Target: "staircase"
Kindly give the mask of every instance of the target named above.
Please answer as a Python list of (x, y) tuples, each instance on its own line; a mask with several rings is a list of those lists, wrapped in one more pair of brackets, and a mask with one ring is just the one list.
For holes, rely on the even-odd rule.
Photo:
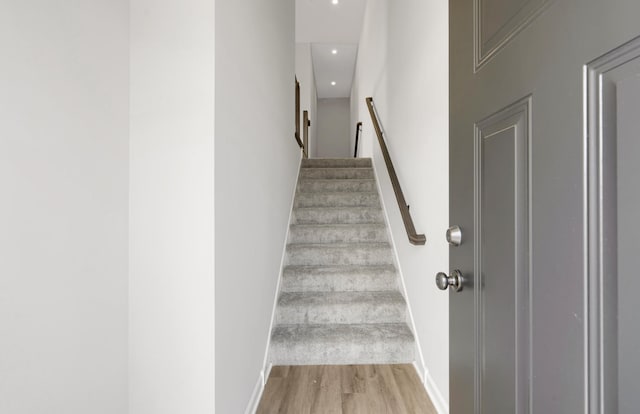
[(411, 363), (414, 359), (415, 347), (413, 335), (407, 324), (407, 305), (398, 287), (399, 282), (370, 159), (303, 159), (295, 201), (286, 254), (286, 259), (276, 311), (270, 351), (273, 365), (322, 365)]

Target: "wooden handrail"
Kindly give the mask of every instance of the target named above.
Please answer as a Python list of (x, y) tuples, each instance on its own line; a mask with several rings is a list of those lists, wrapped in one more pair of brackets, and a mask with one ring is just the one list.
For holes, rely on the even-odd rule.
[(309, 119), (309, 114), (308, 110), (304, 110), (306, 111), (303, 111), (303, 149), (302, 147), (304, 158), (309, 158), (309, 153), (308, 149), (309, 145), (309, 128), (311, 125), (311, 123)]
[(406, 202), (397, 176), (388, 151), (376, 113), (372, 96), (365, 99), (381, 149), (390, 178), (404, 224), (410, 243), (417, 245), (423, 245), (427, 242), (424, 234), (417, 234), (410, 214), (409, 207)]
[(356, 134), (355, 141), (354, 158), (357, 158), (358, 154), (358, 146), (359, 138), (362, 128), (362, 122), (358, 122), (356, 125)]

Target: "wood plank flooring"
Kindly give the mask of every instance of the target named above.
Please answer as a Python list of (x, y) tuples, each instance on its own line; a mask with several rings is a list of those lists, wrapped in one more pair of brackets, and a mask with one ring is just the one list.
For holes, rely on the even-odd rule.
[(436, 411), (419, 379), (413, 365), (345, 365), (343, 366), (279, 366), (273, 367), (269, 377), (256, 414), (419, 414), (436, 414)]

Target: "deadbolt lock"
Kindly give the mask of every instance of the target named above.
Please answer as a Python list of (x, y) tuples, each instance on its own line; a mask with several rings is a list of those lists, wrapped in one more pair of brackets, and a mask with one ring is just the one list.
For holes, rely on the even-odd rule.
[(452, 246), (460, 246), (460, 245), (462, 241), (462, 234), (461, 229), (459, 226), (455, 225), (447, 229), (446, 234), (446, 239), (448, 243)]

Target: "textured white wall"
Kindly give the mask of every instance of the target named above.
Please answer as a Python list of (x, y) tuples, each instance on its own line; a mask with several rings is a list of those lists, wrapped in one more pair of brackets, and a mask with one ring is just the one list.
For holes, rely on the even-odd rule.
[(54, 413), (76, 414), (126, 413), (127, 408), (127, 243), (128, 191), (128, 2), (123, 0), (67, 1), (30, 0), (0, 2), (0, 121), (0, 296), (0, 412), (10, 414)]
[[(444, 236), (448, 223), (448, 7), (447, 0), (427, 2), (416, 0), (397, 2), (381, 0), (369, 0), (359, 52), (356, 79), (352, 93), (352, 117), (365, 122), (361, 156), (373, 156), (380, 180), (393, 234), (424, 359), (430, 388), (435, 399), (448, 404), (449, 385), (448, 360), (448, 293), (438, 291), (434, 282), (435, 273), (448, 270), (448, 247)], [(417, 230), (426, 234), (427, 242), (425, 246), (413, 246), (408, 241), (395, 198), (364, 101), (365, 96), (373, 96), (386, 133), (385, 137)], [(442, 404), (443, 412), (448, 406)]]
[(294, 98), (295, 41), (294, 36), (294, 1), (234, 0), (216, 0), (216, 177), (215, 181), (216, 263), (216, 409), (218, 413), (243, 413), (257, 386), (270, 333), (269, 329), (299, 162), (300, 151), (295, 141)]
[(349, 139), (351, 118), (350, 109), (350, 100), (347, 98), (330, 98), (328, 99), (318, 99), (317, 131), (317, 157), (324, 158), (344, 158), (349, 157), (352, 152)]
[(311, 126), (309, 129), (309, 156), (314, 158), (317, 148), (317, 142), (316, 138), (317, 126), (317, 101), (316, 86), (311, 53), (311, 47), (310, 43), (296, 43), (295, 60), (295, 72), (301, 87), (301, 135), (304, 130), (302, 111), (308, 110), (311, 121)]
[(214, 229), (214, 191), (214, 0), (131, 0), (131, 34), (130, 251), (130, 414), (209, 413), (214, 412)]

